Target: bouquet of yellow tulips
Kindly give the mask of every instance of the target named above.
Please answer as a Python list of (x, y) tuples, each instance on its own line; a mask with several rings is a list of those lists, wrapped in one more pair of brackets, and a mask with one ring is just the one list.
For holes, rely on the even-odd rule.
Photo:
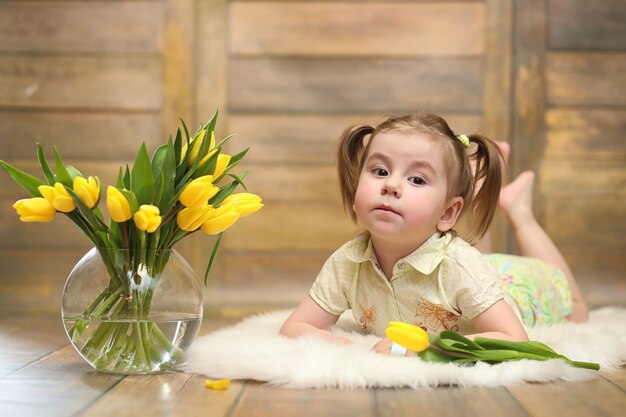
[(153, 292), (163, 270), (168, 263), (172, 246), (187, 236), (198, 231), (217, 236), (204, 276), (205, 283), (217, 252), (222, 233), (240, 218), (254, 213), (263, 206), (259, 196), (247, 192), (233, 193), (238, 186), (246, 188), (243, 180), (248, 171), (236, 176), (231, 170), (245, 157), (247, 149), (233, 156), (221, 152), (223, 146), (233, 135), (216, 144), (214, 131), (218, 112), (192, 136), (182, 121), (184, 132), (178, 129), (176, 136), (158, 148), (150, 159), (146, 147), (142, 144), (132, 166), (119, 170), (116, 184), (106, 188), (106, 206), (111, 217), (108, 224), (98, 206), (102, 193), (100, 180), (93, 176), (85, 176), (75, 168), (64, 163), (55, 147), (54, 152), (54, 165), (50, 166), (41, 147), (36, 147), (45, 182), (0, 160), (0, 166), (33, 197), (17, 201), (13, 206), (23, 222), (50, 222), (61, 212), (80, 228), (97, 249), (110, 277), (109, 283), (67, 330), (72, 342), (82, 341), (78, 349), (83, 357), (91, 359), (102, 370), (124, 372), (148, 372), (171, 365), (182, 354), (176, 345), (164, 335), (159, 326), (149, 321), (140, 325), (123, 325), (118, 322), (103, 323), (86, 333), (92, 319), (105, 317), (113, 321), (126, 318), (147, 319), (150, 314)]
[(544, 361), (551, 359), (560, 359), (575, 367), (598, 370), (600, 366), (596, 363), (574, 361), (556, 352), (551, 348), (543, 343), (537, 341), (515, 342), (489, 338), (477, 337), (472, 340), (456, 332), (447, 330), (437, 335), (430, 335), (421, 328), (408, 323), (398, 322), (391, 322), (385, 332), (388, 338), (394, 342), (410, 350), (415, 351), (422, 360), (429, 362), (436, 362), (470, 364), (480, 361), (491, 363), (527, 359)]

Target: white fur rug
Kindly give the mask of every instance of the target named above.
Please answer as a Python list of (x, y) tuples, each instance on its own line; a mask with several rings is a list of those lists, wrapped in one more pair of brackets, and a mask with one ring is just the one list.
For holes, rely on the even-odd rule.
[[(359, 334), (352, 318), (344, 315), (332, 330), (353, 340), (356, 344), (347, 346), (328, 343), (315, 334), (295, 340), (279, 336), (277, 332), (290, 311), (278, 311), (248, 318), (235, 325), (198, 338), (187, 353), (186, 371), (200, 373), (212, 378), (249, 379), (292, 388), (434, 387), (444, 385), (473, 386), (502, 386), (531, 382), (543, 382), (557, 380), (578, 380), (592, 378), (596, 372), (572, 367), (560, 360), (540, 361), (523, 360), (492, 365), (480, 362), (474, 366), (461, 366), (453, 364), (426, 363), (414, 357), (394, 357), (373, 353), (370, 349), (378, 341), (376, 337)], [(530, 339), (542, 341), (570, 359), (599, 363), (602, 370), (615, 369), (626, 363), (626, 308), (607, 307), (592, 312), (590, 321), (582, 324), (566, 323), (549, 327), (535, 328), (529, 332)]]

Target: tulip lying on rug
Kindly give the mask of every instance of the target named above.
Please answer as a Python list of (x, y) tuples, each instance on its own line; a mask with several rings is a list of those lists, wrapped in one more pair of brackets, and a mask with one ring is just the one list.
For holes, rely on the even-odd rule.
[(599, 370), (600, 366), (596, 363), (573, 361), (566, 357), (559, 354), (545, 344), (537, 341), (515, 342), (488, 338), (476, 337), (473, 341), (454, 331), (444, 331), (437, 335), (430, 335), (419, 327), (407, 323), (397, 322), (391, 322), (386, 331), (387, 338), (400, 345), (418, 353), (419, 357), (426, 362), (461, 363), (474, 363), (480, 361), (491, 363), (497, 363), (525, 359), (544, 361), (551, 359), (560, 359), (573, 366), (581, 368)]

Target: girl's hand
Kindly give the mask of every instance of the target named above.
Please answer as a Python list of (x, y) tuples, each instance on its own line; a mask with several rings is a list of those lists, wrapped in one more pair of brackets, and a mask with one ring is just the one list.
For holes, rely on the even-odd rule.
[(387, 354), (390, 354), (391, 346), (393, 342), (389, 339), (388, 338), (384, 338), (377, 342), (371, 349), (377, 353)]
[[(383, 338), (385, 339), (382, 339), (373, 346), (372, 350), (376, 352), (376, 353), (380, 353), (389, 355), (391, 352), (391, 346), (393, 342), (389, 339), (387, 338)], [(411, 350), (407, 350), (407, 352), (405, 356), (409, 357), (413, 357), (418, 356), (416, 352)]]

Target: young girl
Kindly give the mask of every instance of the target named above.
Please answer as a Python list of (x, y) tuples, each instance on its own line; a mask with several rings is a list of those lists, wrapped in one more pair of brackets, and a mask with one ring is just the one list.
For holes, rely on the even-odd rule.
[[(280, 331), (283, 336), (296, 337), (309, 333), (317, 333), (329, 340), (347, 344), (351, 341), (333, 335), (328, 330), (345, 310), (350, 309), (364, 332), (383, 336), (389, 321), (409, 322), (433, 333), (448, 329), (471, 335), (520, 341), (528, 339), (524, 326), (557, 322), (567, 319), (585, 321), (588, 311), (569, 269), (555, 246), (535, 220), (531, 210), (533, 173), (527, 172), (500, 192), (502, 151), (496, 143), (481, 135), (455, 135), (443, 118), (430, 114), (415, 114), (399, 117), (391, 117), (376, 127), (361, 125), (346, 130), (340, 140), (338, 167), (344, 207), (367, 230), (341, 247), (327, 260), (306, 298), (287, 319)], [(462, 213), (471, 212), (474, 224), (467, 241), (475, 243), (485, 235), (499, 201), (512, 226), (522, 255), (535, 258), (503, 255), (484, 256), (469, 243), (457, 236), (453, 228)], [(373, 347), (378, 353), (406, 354), (387, 339), (383, 339)], [(507, 156), (509, 147), (502, 145)]]

